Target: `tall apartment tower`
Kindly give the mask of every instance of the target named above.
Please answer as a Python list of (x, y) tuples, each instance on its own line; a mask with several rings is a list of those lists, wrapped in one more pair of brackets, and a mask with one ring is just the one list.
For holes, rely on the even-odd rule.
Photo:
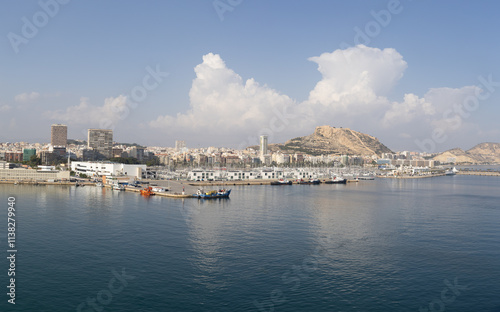
[(260, 156), (262, 157), (267, 154), (268, 154), (268, 136), (264, 135), (260, 136)]
[(111, 158), (112, 156), (113, 135), (113, 131), (109, 129), (88, 129), (88, 147), (93, 149), (96, 154), (96, 158)]
[(62, 147), (62, 146), (66, 147), (67, 143), (67, 127), (66, 125), (58, 124), (53, 124), (51, 127), (51, 144), (54, 148), (55, 146)]
[(175, 149), (178, 151), (182, 150), (183, 148), (187, 148), (186, 147), (185, 141), (182, 141), (179, 140), (175, 141)]

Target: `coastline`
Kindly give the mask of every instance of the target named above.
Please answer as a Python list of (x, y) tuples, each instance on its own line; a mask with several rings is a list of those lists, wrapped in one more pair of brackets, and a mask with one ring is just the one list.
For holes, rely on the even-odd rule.
[[(197, 198), (193, 195), (202, 187), (209, 187), (216, 188), (221, 186), (225, 188), (232, 186), (255, 185), (268, 185), (277, 180), (265, 179), (258, 179), (254, 180), (222, 181), (199, 181), (177, 180), (143, 180), (152, 184), (167, 188), (169, 190), (164, 192), (155, 192), (154, 195), (157, 196), (182, 199), (187, 198)], [(51, 182), (17, 181), (12, 180), (0, 180), (0, 184), (38, 185), (67, 186), (74, 186), (76, 182), (65, 182), (67, 181)], [(447, 176), (443, 173), (435, 174), (411, 176), (376, 176), (376, 178), (387, 179), (420, 179)], [(468, 175), (481, 176), (500, 177), (500, 172), (496, 171), (459, 171), (456, 175)], [(143, 188), (138, 188), (126, 186), (124, 191), (139, 193)], [(96, 183), (87, 181), (87, 182), (78, 181), (78, 184), (85, 186), (95, 186)], [(351, 179), (346, 183), (355, 183), (365, 180)], [(322, 185), (330, 179), (320, 179)], [(292, 185), (299, 185), (298, 181), (292, 181)], [(111, 185), (105, 185), (104, 188), (112, 189)]]

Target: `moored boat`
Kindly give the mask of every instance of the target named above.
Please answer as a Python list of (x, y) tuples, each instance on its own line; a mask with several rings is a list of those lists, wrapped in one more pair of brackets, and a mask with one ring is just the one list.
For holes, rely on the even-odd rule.
[(315, 178), (317, 179), (310, 179), (306, 181), (305, 181), (301, 179), (300, 179), (298, 183), (301, 184), (307, 184), (312, 185), (310, 184), (316, 185), (321, 183), (319, 179)]
[(167, 191), (169, 190), (163, 187), (155, 186), (157, 187), (152, 187), (152, 191), (156, 193), (162, 193)]
[(325, 181), (325, 184), (345, 184), (347, 183), (347, 179), (335, 176), (331, 180)]
[(140, 191), (140, 194), (144, 196), (148, 196), (155, 195), (154, 191), (153, 193), (153, 189), (152, 187), (148, 187)]
[(447, 170), (445, 171), (445, 175), (455, 175), (460, 171), (456, 169), (456, 167), (451, 168), (453, 169)]
[(113, 190), (124, 191), (125, 189), (126, 188), (122, 185), (116, 183), (114, 184), (113, 184), (112, 188)]
[(281, 180), (276, 181), (272, 181), (271, 184), (272, 185), (292, 185), (292, 181), (280, 179)]
[(376, 177), (372, 174), (370, 173), (365, 173), (358, 176), (359, 181), (360, 180), (374, 180), (375, 178)]
[(229, 198), (230, 192), (231, 194), (231, 189), (228, 190), (222, 189), (218, 190), (215, 190), (207, 192), (203, 192), (202, 190), (197, 190), (199, 191), (195, 194), (192, 195), (200, 199), (210, 199), (225, 198)]

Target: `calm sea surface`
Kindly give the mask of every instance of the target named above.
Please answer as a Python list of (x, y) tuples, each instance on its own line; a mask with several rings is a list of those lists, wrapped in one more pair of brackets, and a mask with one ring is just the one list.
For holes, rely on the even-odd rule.
[[(137, 194), (90, 187), (78, 188), (73, 187), (0, 185), (3, 258), (0, 262), (0, 279), (4, 292), (0, 304), (0, 311), (333, 311), (494, 311), (500, 311), (500, 177), (451, 176), (428, 179), (395, 180), (381, 179), (345, 185), (235, 186), (229, 200), (201, 201), (196, 199), (178, 200), (157, 197), (143, 198)], [(16, 197), (16, 305), (8, 304), (7, 199), (10, 195)]]

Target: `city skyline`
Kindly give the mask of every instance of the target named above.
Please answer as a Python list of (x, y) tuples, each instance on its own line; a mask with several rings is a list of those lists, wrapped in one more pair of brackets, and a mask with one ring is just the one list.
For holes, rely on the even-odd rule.
[[(377, 1), (362, 3), (283, 2), (263, 3), (242, 2), (228, 10), (217, 8), (212, 1), (176, 2), (155, 2), (145, 5), (126, 3), (71, 2), (66, 4), (48, 0), (52, 8), (34, 1), (11, 3), (1, 16), (0, 27), (5, 35), (0, 53), (5, 62), (2, 78), (0, 104), (0, 141), (44, 142), (49, 140), (51, 134), (30, 129), (42, 129), (47, 124), (62, 123), (68, 125), (68, 138), (85, 139), (88, 128), (111, 128), (119, 142), (139, 142), (144, 145), (174, 146), (176, 140), (185, 140), (190, 147), (221, 146), (238, 148), (259, 144), (260, 135), (268, 135), (270, 143), (281, 143), (288, 139), (309, 134), (316, 126), (327, 125), (349, 128), (375, 136), (393, 150), (444, 151), (455, 146), (467, 149), (481, 142), (499, 142), (500, 132), (496, 118), (499, 114), (500, 64), (496, 61), (500, 46), (493, 38), (493, 30), (500, 26), (494, 14), (497, 3), (445, 2), (430, 4), (405, 1)], [(107, 19), (111, 15), (136, 17), (136, 12), (144, 13), (133, 22), (116, 27)], [(39, 11), (49, 16), (42, 28), (35, 25), (33, 18)], [(22, 33), (32, 23), (33, 37), (28, 38)], [(85, 22), (92, 16), (92, 26)]]

